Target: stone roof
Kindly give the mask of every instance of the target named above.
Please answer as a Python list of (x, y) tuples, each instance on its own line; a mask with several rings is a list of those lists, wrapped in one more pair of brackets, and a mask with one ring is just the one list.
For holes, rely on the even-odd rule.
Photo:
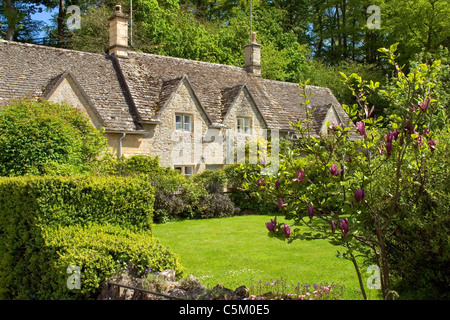
[[(306, 107), (300, 105), (304, 100), (300, 95), (302, 90), (298, 84), (264, 79), (247, 72), (244, 68), (130, 51), (128, 60), (113, 56), (0, 40), (0, 105), (5, 104), (11, 99), (23, 97), (36, 98), (45, 98), (62, 78), (70, 74), (99, 116), (108, 131), (141, 131), (143, 122), (158, 121), (158, 113), (170, 99), (182, 81), (187, 81), (212, 123), (220, 125), (240, 92), (246, 88), (263, 116), (269, 129), (293, 130), (289, 122), (306, 117)], [(323, 121), (325, 109), (333, 105), (342, 123), (347, 124), (349, 119), (339, 103), (328, 88), (308, 86), (310, 106), (320, 111), (313, 113), (314, 128), (320, 128)]]

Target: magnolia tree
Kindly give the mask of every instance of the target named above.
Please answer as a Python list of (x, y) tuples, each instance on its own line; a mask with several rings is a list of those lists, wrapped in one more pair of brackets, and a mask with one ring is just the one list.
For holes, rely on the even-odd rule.
[[(310, 119), (292, 124), (301, 137), (295, 144), (296, 147), (281, 155), (278, 172), (274, 175), (260, 175), (254, 178), (259, 195), (275, 203), (288, 220), (294, 219), (293, 225), (282, 224), (273, 219), (266, 224), (268, 230), (290, 241), (297, 239), (328, 239), (334, 244), (344, 248), (339, 254), (353, 262), (364, 298), (367, 299), (357, 259), (358, 255), (372, 257), (378, 267), (381, 292), (386, 300), (396, 295), (391, 286), (386, 240), (398, 219), (404, 219), (405, 210), (401, 210), (405, 181), (419, 182), (425, 171), (425, 162), (440, 146), (436, 143), (429, 125), (431, 110), (434, 102), (432, 90), (439, 67), (439, 60), (430, 65), (421, 65), (420, 70), (406, 75), (395, 61), (396, 44), (387, 49), (379, 49), (395, 68), (394, 86), (382, 91), (392, 102), (394, 111), (384, 122), (381, 116), (375, 116), (374, 107), (367, 104), (367, 97), (376, 90), (380, 90), (378, 83), (366, 82), (355, 74), (348, 76), (343, 75), (357, 102), (352, 106), (343, 106), (354, 122), (348, 124), (329, 123), (329, 134), (318, 139), (310, 134)], [(303, 232), (297, 226), (304, 224), (310, 228), (310, 232)], [(306, 85), (302, 85), (306, 99), (308, 105)], [(269, 164), (261, 163), (261, 168)]]

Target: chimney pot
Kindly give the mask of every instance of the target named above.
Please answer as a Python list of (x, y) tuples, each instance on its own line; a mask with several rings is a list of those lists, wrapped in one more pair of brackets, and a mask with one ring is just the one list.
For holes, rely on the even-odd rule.
[(244, 57), (245, 63), (244, 67), (248, 72), (253, 74), (256, 76), (261, 76), (261, 45), (256, 42), (256, 33), (252, 31), (251, 38), (251, 43), (244, 46)]
[(122, 9), (121, 5), (116, 5), (114, 13), (109, 19), (110, 23), (109, 38), (110, 36), (109, 45), (109, 54), (112, 55), (123, 58), (128, 58), (128, 17), (126, 14), (122, 13)]

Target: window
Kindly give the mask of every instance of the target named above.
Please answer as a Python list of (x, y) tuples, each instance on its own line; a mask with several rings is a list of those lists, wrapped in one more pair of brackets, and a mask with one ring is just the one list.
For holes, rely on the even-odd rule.
[(248, 118), (237, 118), (237, 132), (240, 133), (246, 134), (250, 134), (250, 119)]
[(181, 174), (186, 175), (184, 176), (189, 177), (193, 175), (194, 167), (192, 166), (188, 166), (176, 165), (178, 166), (174, 166), (175, 171), (176, 170), (179, 170)]
[(175, 129), (176, 131), (180, 131), (191, 132), (192, 127), (191, 120), (191, 115), (180, 114), (176, 114), (175, 117)]
[(220, 169), (224, 167), (223, 166), (222, 164), (207, 164), (205, 169), (208, 170), (213, 170), (215, 171)]

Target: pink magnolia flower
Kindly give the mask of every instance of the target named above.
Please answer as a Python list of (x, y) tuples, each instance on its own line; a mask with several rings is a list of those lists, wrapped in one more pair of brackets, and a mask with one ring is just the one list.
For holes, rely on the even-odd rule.
[(304, 169), (298, 169), (296, 172), (296, 177), (292, 180), (295, 182), (299, 182), (299, 183), (303, 181), (304, 171)]
[(279, 208), (281, 208), (287, 206), (286, 202), (285, 204), (282, 198), (280, 198), (282, 197), (278, 198), (278, 202), (275, 202)]
[(277, 191), (280, 186), (280, 180), (278, 179), (275, 183), (275, 189), (276, 187)]
[(330, 125), (330, 129), (334, 130), (332, 131), (336, 131), (340, 128), (338, 127), (342, 127), (342, 124), (338, 124), (337, 122), (332, 122)]
[(348, 219), (346, 218), (342, 219), (344, 220), (340, 220), (340, 225), (342, 229), (344, 232), (344, 234), (347, 234), (349, 230), (348, 225)]
[(338, 174), (337, 166), (334, 164), (330, 167), (330, 171), (333, 176), (337, 176)]
[(417, 133), (415, 133), (419, 136), (416, 138), (417, 142), (417, 143), (419, 147), (423, 145), (423, 140), (422, 136), (421, 136)]
[(310, 220), (313, 216), (314, 214), (314, 207), (313, 205), (309, 205), (308, 208), (308, 212)]
[(266, 226), (268, 230), (272, 232), (275, 231), (276, 223), (276, 217), (274, 217), (273, 221), (271, 218), (271, 221), (266, 223)]
[(391, 155), (392, 148), (392, 144), (391, 142), (387, 142), (386, 145), (386, 149), (388, 157), (389, 156)]
[(261, 166), (262, 164), (264, 168), (267, 164), (267, 160), (266, 157), (264, 157), (261, 159), (260, 160)]
[(366, 136), (366, 134), (365, 123), (361, 121), (359, 122), (357, 122), (356, 125), (358, 130), (361, 135)]
[(372, 106), (371, 110), (369, 111), (366, 105), (365, 107), (365, 114), (367, 119), (370, 118), (372, 113), (373, 113), (375, 106)]
[(364, 189), (360, 188), (361, 189), (356, 189), (355, 192), (354, 191), (356, 201), (359, 202), (363, 199), (365, 198), (365, 194)]
[(285, 234), (285, 237), (288, 238), (290, 237), (290, 232), (291, 234), (290, 227), (290, 226), (286, 224), (283, 225), (283, 230)]
[(264, 178), (262, 178), (258, 180), (257, 185), (258, 188), (262, 186), (265, 186), (265, 183)]
[(434, 152), (436, 144), (436, 142), (432, 139), (430, 139), (429, 142), (429, 146), (431, 151)]
[(384, 151), (384, 145), (382, 142), (379, 148), (378, 147), (379, 151), (379, 154), (382, 155)]
[(423, 113), (427, 112), (427, 110), (430, 104), (430, 98), (427, 98), (426, 100), (422, 102), (423, 101), (419, 102), (419, 107)]

